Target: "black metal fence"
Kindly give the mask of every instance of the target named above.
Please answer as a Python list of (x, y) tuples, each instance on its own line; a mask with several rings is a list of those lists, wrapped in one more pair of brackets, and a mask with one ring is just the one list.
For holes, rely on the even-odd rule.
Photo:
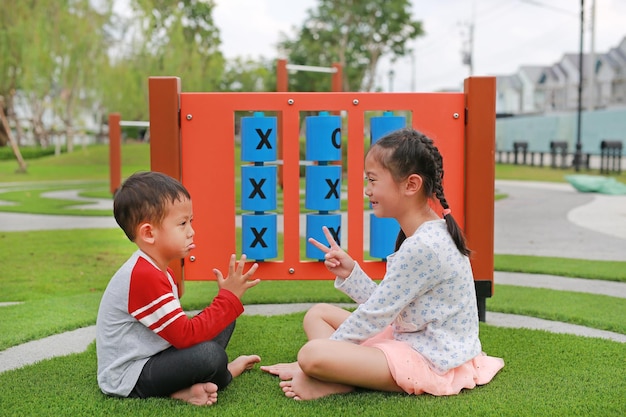
[[(575, 152), (570, 152), (568, 148), (568, 141), (556, 140), (550, 142), (549, 152), (541, 152), (529, 150), (529, 144), (525, 141), (514, 141), (512, 150), (497, 150), (497, 162), (508, 164), (537, 166), (542, 167), (549, 157), (549, 167), (562, 169), (574, 167), (576, 155)], [(616, 173), (620, 175), (622, 158), (623, 142), (619, 140), (602, 140), (600, 147), (600, 174)], [(591, 153), (581, 153), (581, 166), (588, 170), (590, 169)]]
[(613, 172), (619, 174), (621, 173), (621, 161), (623, 145), (622, 141), (614, 140), (602, 140), (600, 148), (601, 146), (600, 172), (603, 174), (607, 174)]

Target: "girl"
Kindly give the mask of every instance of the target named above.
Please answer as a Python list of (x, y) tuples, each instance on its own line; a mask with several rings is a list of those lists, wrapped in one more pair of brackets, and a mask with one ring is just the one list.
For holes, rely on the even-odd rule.
[[(476, 298), (469, 254), (461, 229), (453, 218), (442, 188), (443, 160), (432, 140), (413, 129), (403, 129), (389, 134), (372, 145), (365, 158), (366, 193), (376, 217), (392, 217), (398, 221), (401, 229), (396, 244), (396, 252), (387, 258), (387, 270), (384, 278), (378, 285), (368, 277), (354, 260), (338, 246), (326, 228), (324, 232), (330, 247), (311, 239), (311, 243), (325, 252), (325, 266), (336, 275), (335, 286), (360, 305), (353, 313), (328, 304), (319, 304), (310, 309), (305, 316), (303, 325), (309, 341), (299, 350), (297, 362), (260, 367), (265, 371), (280, 377), (282, 389), (287, 397), (299, 400), (316, 399), (330, 394), (351, 392), (357, 387), (375, 390), (415, 394), (450, 395), (489, 382), (504, 365), (502, 359), (486, 356), (481, 349)], [(436, 197), (443, 208), (443, 220), (432, 210), (428, 200)]]

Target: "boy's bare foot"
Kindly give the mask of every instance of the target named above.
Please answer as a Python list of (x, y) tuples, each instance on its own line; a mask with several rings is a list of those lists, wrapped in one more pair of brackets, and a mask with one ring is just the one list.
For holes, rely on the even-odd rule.
[(245, 371), (253, 368), (254, 365), (262, 360), (258, 355), (243, 355), (238, 357), (229, 363), (227, 367), (231, 374), (233, 378), (239, 376)]
[(308, 376), (299, 369), (293, 374), (293, 379), (280, 382), (280, 386), (287, 397), (297, 400), (312, 400), (334, 394), (346, 393), (354, 391), (354, 387), (346, 385), (321, 381), (317, 379)]
[(208, 406), (216, 403), (218, 394), (217, 395), (218, 388), (216, 384), (208, 382), (210, 383), (201, 383), (195, 384), (188, 388), (179, 391), (171, 395), (171, 398), (182, 400), (194, 405), (203, 406)]
[(292, 379), (295, 372), (300, 371), (300, 368), (297, 362), (293, 362), (291, 363), (280, 363), (272, 365), (264, 366), (259, 367), (261, 370), (271, 374), (278, 376), (281, 380), (285, 380)]

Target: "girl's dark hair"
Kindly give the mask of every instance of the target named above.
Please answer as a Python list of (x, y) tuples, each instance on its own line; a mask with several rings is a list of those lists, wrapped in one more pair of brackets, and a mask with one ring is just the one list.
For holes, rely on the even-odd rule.
[(167, 214), (168, 204), (177, 201), (191, 200), (189, 192), (180, 182), (169, 176), (158, 172), (151, 171), (149, 172), (139, 172), (132, 175), (126, 180), (115, 193), (113, 209), (115, 220), (131, 241), (135, 241), (136, 226), (146, 221), (159, 225)]
[[(372, 145), (369, 152), (382, 166), (390, 172), (395, 181), (400, 182), (412, 174), (416, 174), (422, 177), (425, 195), (431, 198), (437, 198), (444, 210), (449, 209), (448, 203), (445, 197), (442, 183), (444, 175), (443, 164), (443, 158), (431, 139), (414, 129), (407, 128), (395, 131), (380, 139)], [(461, 229), (451, 214), (447, 212), (444, 216), (448, 231), (460, 252), (468, 257), (471, 252), (466, 245), (465, 238)], [(396, 250), (398, 250), (401, 244), (407, 237), (401, 229), (396, 240)]]

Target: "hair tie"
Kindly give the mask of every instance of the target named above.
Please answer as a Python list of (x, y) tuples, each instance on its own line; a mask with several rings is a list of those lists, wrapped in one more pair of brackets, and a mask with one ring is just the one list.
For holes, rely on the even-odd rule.
[(451, 214), (451, 210), (448, 208), (446, 209), (444, 209), (443, 212), (443, 217), (447, 216), (447, 215)]

